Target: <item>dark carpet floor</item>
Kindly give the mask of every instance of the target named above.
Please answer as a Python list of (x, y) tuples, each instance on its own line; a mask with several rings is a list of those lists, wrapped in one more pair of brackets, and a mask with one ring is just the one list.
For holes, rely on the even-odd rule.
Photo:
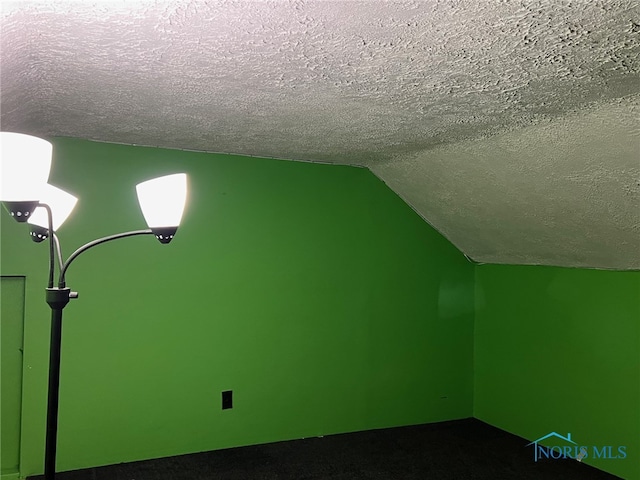
[[(336, 435), (230, 449), (60, 473), (55, 476), (57, 480), (325, 480), (424, 480), (428, 479), (485, 480), (517, 479), (608, 480), (619, 478), (573, 460), (557, 460), (547, 459), (534, 462), (533, 447), (526, 447), (528, 441), (473, 419)], [(43, 479), (40, 475), (29, 479)]]

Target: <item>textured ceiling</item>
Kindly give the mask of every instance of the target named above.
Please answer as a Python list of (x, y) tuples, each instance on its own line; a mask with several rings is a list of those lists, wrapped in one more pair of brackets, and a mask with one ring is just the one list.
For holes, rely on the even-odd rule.
[(1, 76), (2, 129), (45, 136), (60, 135), (123, 143), (368, 166), (469, 257), (480, 262), (543, 264), (627, 269), (640, 268), (640, 10), (637, 0), (453, 0), (345, 1), (120, 0), (90, 1), (2, 1)]

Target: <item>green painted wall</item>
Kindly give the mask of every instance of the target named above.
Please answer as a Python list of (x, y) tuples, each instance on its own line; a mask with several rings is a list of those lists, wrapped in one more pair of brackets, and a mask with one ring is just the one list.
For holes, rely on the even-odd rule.
[(476, 266), (476, 285), (474, 417), (533, 441), (552, 431), (565, 435), (571, 433), (573, 440), (587, 446), (626, 446), (626, 459), (602, 459), (586, 458), (584, 462), (627, 479), (640, 479), (640, 272), (621, 272), (530, 266)]
[[(190, 199), (184, 222), (172, 244), (164, 246), (151, 237), (136, 237), (103, 245), (80, 256), (68, 272), (68, 285), (81, 295), (65, 309), (62, 362), (58, 470), (63, 470), (240, 445), (472, 416), (473, 392), (473, 265), (366, 169), (107, 144), (71, 139), (56, 139), (51, 182), (76, 194), (81, 200), (71, 219), (59, 232), (65, 253), (96, 237), (145, 227), (135, 199), (135, 183), (160, 175), (184, 170), (190, 176)], [(22, 429), (22, 474), (41, 473), (45, 416), (49, 313), (44, 300), (47, 247), (30, 242), (25, 227), (2, 213), (1, 273), (26, 276), (25, 362)], [(234, 410), (220, 410), (220, 391), (234, 389)]]

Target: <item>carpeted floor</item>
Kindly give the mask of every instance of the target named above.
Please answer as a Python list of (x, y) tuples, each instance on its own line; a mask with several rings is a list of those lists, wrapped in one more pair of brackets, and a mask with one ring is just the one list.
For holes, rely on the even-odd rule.
[[(55, 476), (57, 480), (318, 480), (445, 480), (499, 480), (503, 479), (532, 480), (558, 479), (567, 480), (609, 480), (618, 478), (574, 460), (540, 460), (534, 463), (532, 446), (526, 447), (528, 441), (473, 419), (345, 434), (237, 448), (60, 473)], [(40, 475), (29, 479), (43, 479)]]

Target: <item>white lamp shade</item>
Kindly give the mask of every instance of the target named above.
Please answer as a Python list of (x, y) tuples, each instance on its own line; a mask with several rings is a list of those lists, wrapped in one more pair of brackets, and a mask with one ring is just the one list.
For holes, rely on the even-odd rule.
[(0, 201), (14, 202), (33, 201), (40, 200), (41, 191), (46, 183), (49, 175), (52, 157), (52, 144), (45, 140), (28, 135), (10, 132), (0, 132), (1, 155), (0, 160)]
[[(61, 226), (71, 213), (75, 206), (78, 199), (74, 196), (52, 185), (46, 184), (43, 190), (40, 198), (40, 202), (49, 205), (52, 211), (53, 229), (55, 232)], [(37, 207), (27, 223), (39, 226), (45, 229), (49, 229), (47, 212), (45, 208), (41, 207)]]
[(152, 229), (157, 228), (174, 227), (178, 227), (181, 221), (186, 201), (187, 193), (187, 174), (181, 173), (156, 178), (151, 180), (140, 183), (136, 187), (139, 203), (147, 224)]

